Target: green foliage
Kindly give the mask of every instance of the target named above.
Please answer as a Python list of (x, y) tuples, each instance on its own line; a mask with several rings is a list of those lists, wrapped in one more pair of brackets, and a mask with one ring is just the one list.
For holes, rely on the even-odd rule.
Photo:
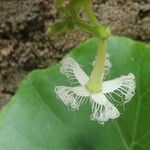
[(54, 33), (58, 33), (64, 30), (67, 25), (67, 20), (63, 20), (63, 21), (58, 22), (54, 24), (49, 28), (48, 33), (51, 33), (49, 34)]
[[(88, 102), (84, 104), (80, 107), (79, 111), (73, 112), (66, 107), (61, 101), (57, 99), (54, 90), (55, 86), (60, 85), (69, 85), (68, 81), (64, 76), (60, 74), (59, 68), (59, 64), (47, 69), (34, 71), (23, 81), (15, 95), (9, 103), (9, 104), (4, 107), (0, 114), (0, 145), (2, 150), (150, 150), (150, 119), (149, 115), (150, 101), (149, 99), (150, 95), (150, 89), (149, 85), (150, 81), (149, 74), (150, 76), (150, 45), (147, 45), (124, 38), (112, 37), (108, 40), (108, 50), (111, 58), (112, 68), (108, 78), (112, 79), (121, 75), (125, 75), (132, 71), (136, 77), (136, 94), (130, 103), (126, 104), (124, 110), (122, 106), (119, 111), (123, 114), (115, 121), (109, 121), (103, 126), (95, 122), (91, 121), (89, 113), (91, 109)], [(91, 39), (72, 50), (70, 54), (73, 57), (80, 63), (85, 71), (89, 74), (92, 68), (91, 64), (95, 56), (98, 44), (98, 39)]]
[(71, 20), (65, 19), (63, 20), (58, 22), (54, 24), (49, 27), (47, 32), (50, 34), (56, 34), (61, 32), (65, 30), (67, 31), (70, 30), (68, 31), (73, 31), (75, 26), (74, 25), (73, 21), (70, 19)]
[[(110, 30), (108, 27), (102, 26), (95, 16), (93, 11), (92, 8), (92, 0), (55, 0), (54, 3), (55, 8), (62, 12), (64, 16), (64, 18), (63, 18), (66, 22), (67, 26), (65, 26), (67, 30), (71, 30), (72, 31), (76, 26), (81, 28), (83, 30), (90, 33), (94, 36), (95, 36), (104, 40), (108, 38), (111, 34)], [(56, 27), (57, 29), (57, 24), (55, 24), (49, 27), (48, 31), (52, 31), (50, 32), (55, 33), (61, 32), (64, 28), (64, 24), (62, 23), (58, 25), (62, 27), (61, 28), (59, 27), (60, 30), (57, 30), (57, 32), (55, 32)], [(85, 21), (80, 15), (81, 13), (87, 16), (88, 19)], [(53, 29), (54, 27), (54, 31)]]

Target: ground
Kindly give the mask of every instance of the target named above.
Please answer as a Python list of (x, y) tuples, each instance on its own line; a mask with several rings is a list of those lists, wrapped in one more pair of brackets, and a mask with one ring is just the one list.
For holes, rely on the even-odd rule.
[[(53, 0), (6, 0), (4, 1), (0, 1), (0, 107), (7, 103), (11, 96), (15, 94), (17, 86), (24, 77), (30, 72), (35, 69), (40, 68), (45, 68), (58, 61), (73, 47), (77, 45), (80, 42), (90, 37), (91, 36), (77, 29), (72, 33), (63, 33), (58, 36), (54, 36), (45, 34), (48, 25), (58, 20), (61, 16), (53, 7)], [(94, 0), (94, 6), (95, 14), (102, 23), (110, 26), (113, 34), (116, 35), (126, 36), (134, 39), (146, 42), (150, 42), (150, 0)]]

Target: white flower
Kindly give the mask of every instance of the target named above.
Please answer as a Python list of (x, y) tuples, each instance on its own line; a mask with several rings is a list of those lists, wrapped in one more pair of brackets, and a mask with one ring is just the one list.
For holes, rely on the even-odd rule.
[[(87, 81), (88, 83), (89, 78), (86, 73), (82, 70), (78, 63), (72, 58), (68, 56), (63, 60), (62, 61), (60, 69), (61, 73), (62, 73), (67, 76), (72, 83), (78, 84), (77, 86), (73, 87), (62, 86), (58, 86), (54, 89), (57, 95), (66, 105), (71, 107), (74, 110), (78, 109), (81, 104), (89, 99), (92, 106), (92, 110), (91, 119), (95, 121), (97, 121), (102, 124), (110, 119), (114, 119), (119, 117), (120, 114), (118, 110), (113, 104), (117, 105), (117, 104), (121, 103), (125, 103), (129, 101), (134, 96), (135, 92), (135, 76), (131, 73), (127, 74), (129, 75), (122, 76), (118, 78), (112, 79), (114, 80), (104, 81), (102, 84), (102, 89), (100, 92), (96, 93), (90, 93), (90, 92), (86, 87)], [(108, 73), (111, 66), (107, 56), (105, 63), (104, 78), (107, 73)], [(119, 97), (120, 101), (115, 100), (115, 96)]]

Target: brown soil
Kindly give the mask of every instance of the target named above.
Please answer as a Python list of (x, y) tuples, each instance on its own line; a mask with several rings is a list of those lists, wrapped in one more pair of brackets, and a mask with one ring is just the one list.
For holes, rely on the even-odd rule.
[[(15, 92), (16, 88), (18, 84), (26, 75), (26, 74), (34, 69), (40, 68), (44, 68), (54, 63), (62, 58), (69, 50), (80, 42), (88, 38), (89, 36), (88, 34), (84, 33), (77, 29), (72, 34), (64, 33), (58, 36), (48, 36), (44, 34), (49, 23), (54, 22), (61, 17), (53, 7), (51, 0), (11, 0), (3, 1), (1, 0), (0, 3), (0, 107), (6, 103)], [(139, 40), (150, 42), (150, 0), (95, 0), (94, 4), (94, 8), (97, 16), (102, 23), (111, 26), (113, 34), (127, 36)]]

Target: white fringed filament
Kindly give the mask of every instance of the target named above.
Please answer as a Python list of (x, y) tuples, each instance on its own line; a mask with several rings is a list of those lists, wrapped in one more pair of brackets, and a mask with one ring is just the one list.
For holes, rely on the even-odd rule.
[(122, 103), (126, 103), (132, 99), (132, 98), (135, 94), (135, 77), (132, 73), (128, 73), (130, 74), (126, 76), (122, 76), (118, 78), (108, 81), (105, 81), (103, 84), (103, 92), (108, 99), (112, 102), (120, 104), (119, 103), (119, 102), (115, 100), (115, 96), (119, 97), (122, 101)]
[(119, 117), (120, 113), (119, 112), (115, 106), (113, 106), (113, 104), (108, 101), (106, 96), (105, 95), (101, 93), (102, 94), (95, 94), (91, 96), (92, 110), (91, 118), (93, 121), (97, 121), (101, 124), (105, 124), (103, 123), (107, 121), (110, 119), (114, 119), (118, 117)]
[(56, 92), (58, 97), (68, 106), (69, 106), (74, 110), (78, 110), (80, 105), (88, 98), (89, 94), (87, 90), (85, 90), (87, 89), (81, 86), (75, 87), (58, 86), (57, 86), (55, 89), (55, 93)]

